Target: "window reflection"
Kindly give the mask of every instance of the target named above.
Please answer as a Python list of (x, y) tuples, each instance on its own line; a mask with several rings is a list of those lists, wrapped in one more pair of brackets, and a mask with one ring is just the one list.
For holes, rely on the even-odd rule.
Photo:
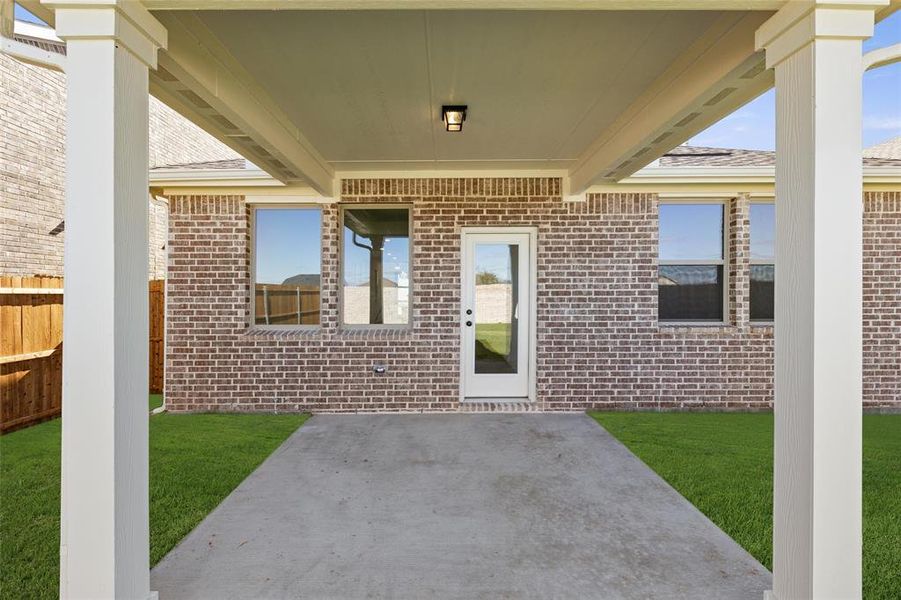
[(659, 257), (661, 261), (696, 260), (721, 260), (723, 256), (723, 228), (724, 218), (723, 213), (724, 205), (719, 203), (711, 204), (680, 204), (660, 204), (659, 209)]
[(659, 270), (658, 288), (659, 292), (659, 316), (660, 320), (679, 321), (723, 321), (723, 267), (719, 265), (712, 266), (660, 265)]
[(409, 324), (410, 296), (410, 264), (409, 208), (391, 208), (346, 208), (343, 213), (343, 324)]
[(475, 338), (475, 373), (517, 373), (518, 290), (518, 259), (519, 246), (514, 244), (477, 244), (475, 248), (475, 297), (474, 302)]
[(261, 325), (315, 325), (320, 323), (321, 227), (321, 211), (316, 208), (257, 208), (254, 212), (254, 323)]

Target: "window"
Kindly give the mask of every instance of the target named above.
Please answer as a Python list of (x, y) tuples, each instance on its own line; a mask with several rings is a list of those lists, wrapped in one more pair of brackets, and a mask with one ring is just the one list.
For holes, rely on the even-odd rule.
[(752, 203), (750, 209), (750, 239), (751, 255), (750, 278), (750, 320), (760, 322), (772, 322), (774, 318), (775, 237), (775, 205), (771, 203)]
[(410, 321), (410, 207), (386, 206), (346, 206), (342, 212), (342, 324), (347, 325), (407, 325)]
[(253, 210), (253, 271), (254, 285), (253, 318), (255, 324), (261, 326), (291, 326), (316, 325), (320, 323), (321, 230), (321, 211), (317, 208), (281, 207), (258, 207)]
[(718, 203), (661, 203), (659, 208), (658, 317), (660, 321), (677, 322), (723, 322), (725, 301), (724, 244), (725, 237), (724, 226), (725, 204)]

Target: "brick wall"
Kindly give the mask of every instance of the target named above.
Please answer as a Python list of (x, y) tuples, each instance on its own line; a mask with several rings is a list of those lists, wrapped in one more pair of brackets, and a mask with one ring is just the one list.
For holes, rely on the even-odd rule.
[(0, 53), (0, 275), (62, 275), (63, 234), (53, 232), (63, 219), (65, 164), (65, 84), (63, 75), (53, 71), (23, 64)]
[(864, 332), (863, 339), (863, 389), (865, 405), (874, 408), (901, 408), (901, 192), (866, 193), (864, 200), (863, 321)]
[(203, 162), (239, 158), (238, 154), (155, 98), (151, 97), (149, 115), (150, 137), (150, 168), (196, 162)]
[[(0, 53), (0, 275), (63, 275), (63, 234), (57, 230), (64, 218), (65, 140), (65, 76), (61, 73), (25, 64)], [(158, 101), (150, 98), (150, 166), (233, 158), (235, 153)], [(153, 227), (165, 227), (165, 218), (161, 211), (164, 205), (150, 201), (151, 277), (165, 272), (165, 253), (162, 249), (166, 236), (165, 229), (158, 231)]]
[[(557, 179), (499, 179), (343, 181), (342, 203), (409, 202), (413, 208), (413, 327), (407, 331), (346, 331), (338, 328), (338, 206), (323, 204), (322, 326), (317, 330), (271, 332), (249, 329), (249, 215), (241, 197), (171, 197), (167, 380), (167, 405), (171, 410), (459, 411), (460, 228), (466, 226), (534, 226), (538, 228), (537, 409), (576, 410), (587, 408), (704, 409), (768, 409), (772, 395), (772, 329), (748, 324), (748, 199), (737, 200), (729, 211), (733, 243), (729, 258), (734, 325), (726, 327), (658, 327), (656, 319), (657, 198), (650, 194), (596, 195), (581, 203), (563, 202)], [(376, 363), (389, 366), (384, 376), (371, 372)]]

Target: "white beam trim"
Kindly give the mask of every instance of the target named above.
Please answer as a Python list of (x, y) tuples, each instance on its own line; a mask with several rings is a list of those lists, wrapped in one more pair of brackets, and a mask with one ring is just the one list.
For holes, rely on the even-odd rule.
[(43, 5), (41, 0), (17, 0), (15, 2), (46, 23), (52, 26), (54, 25), (55, 21), (53, 10)]
[(68, 42), (74, 40), (113, 40), (119, 45), (127, 49), (146, 65), (156, 69), (157, 51), (161, 48), (165, 48), (167, 43), (167, 31), (140, 3), (133, 0), (42, 0), (42, 6), (54, 10), (56, 35)]
[(756, 40), (776, 74), (776, 227), (776, 289), (774, 486), (774, 589), (769, 598), (860, 598), (862, 593), (861, 557), (862, 535), (862, 195), (861, 136), (862, 40), (873, 34), (874, 9), (886, 3), (834, 0), (824, 7), (814, 2), (787, 6), (759, 29)]
[(0, 0), (0, 36), (8, 38), (12, 37), (14, 33), (15, 20), (14, 15), (14, 4), (13, 0)]
[(12, 57), (21, 62), (61, 72), (65, 70), (65, 56), (61, 55), (56, 52), (46, 50), (8, 38), (4, 36), (0, 36), (0, 52)]
[(863, 66), (864, 70), (869, 70), (892, 64), (901, 61), (901, 43), (890, 46), (881, 48), (865, 53), (863, 59)]
[(148, 380), (148, 229), (147, 176), (149, 123), (148, 66), (155, 63), (156, 48), (165, 44), (165, 30), (145, 11), (132, 3), (97, 0), (90, 3), (54, 2), (58, 35), (67, 41), (66, 230), (65, 258), (66, 312), (64, 331), (60, 569), (60, 598), (155, 598), (149, 589), (149, 459), (146, 399)]
[[(334, 170), (262, 88), (195, 15), (182, 13), (163, 13), (160, 18), (169, 31), (170, 39), (168, 51), (160, 56), (160, 66), (175, 79), (167, 82), (162, 71), (154, 80), (155, 96), (158, 89), (165, 88), (173, 96), (182, 96), (178, 102), (184, 108), (190, 106), (191, 113), (204, 115), (208, 125), (197, 123), (233, 147), (245, 148), (241, 154), (255, 153), (254, 163), (281, 181), (302, 179), (324, 195), (334, 194)], [(225, 131), (221, 118), (234, 125), (235, 130)], [(236, 134), (244, 134), (252, 140), (240, 141)], [(210, 125), (218, 118), (219, 124)]]
[(748, 10), (775, 11), (785, 5), (787, 0), (142, 0), (149, 10), (351, 10), (570, 10)]
[(754, 44), (754, 33), (769, 15), (761, 13), (730, 13), (724, 15), (690, 47), (593, 142), (570, 170), (572, 191), (577, 194), (593, 184), (617, 180), (632, 174), (675, 146), (701, 131), (772, 86), (772, 74), (762, 69), (763, 57), (757, 54)]

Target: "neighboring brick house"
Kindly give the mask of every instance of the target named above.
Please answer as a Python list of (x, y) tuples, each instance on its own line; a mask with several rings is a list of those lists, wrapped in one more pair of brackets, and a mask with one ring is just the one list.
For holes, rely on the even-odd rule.
[[(65, 74), (48, 68), (24, 63), (0, 52), (0, 198), (0, 275), (28, 276), (37, 275), (61, 276), (63, 271), (65, 148)], [(210, 159), (237, 157), (234, 152), (157, 100), (150, 98), (150, 167)], [(168, 211), (165, 199), (151, 196), (149, 201), (150, 279), (165, 277), (166, 253), (165, 246)], [(54, 37), (51, 30), (34, 24), (17, 22), (15, 40), (38, 47), (61, 57), (65, 55), (65, 46)]]
[[(292, 195), (277, 186), (266, 188), (264, 174), (241, 168), (241, 162), (206, 163), (152, 171), (151, 179), (170, 200), (166, 403), (169, 410), (386, 411), (463, 411), (491, 409), (561, 411), (589, 409), (763, 410), (773, 407), (773, 152), (679, 147), (634, 176), (573, 203), (563, 196), (559, 178), (343, 179), (338, 202)], [(496, 319), (476, 320), (476, 358), (467, 355), (468, 284), (464, 237), (485, 227), (534, 227), (536, 299), (531, 335), (533, 391), (517, 402), (478, 401), (465, 391), (469, 365), (501, 353), (511, 363), (521, 314), (512, 315), (498, 351)], [(865, 158), (864, 239), (864, 405), (871, 410), (901, 409), (901, 157)], [(383, 285), (372, 286), (372, 275), (394, 271), (410, 279), (409, 309), (393, 305)], [(387, 216), (384, 234), (347, 223), (372, 217), (380, 205), (385, 211), (409, 210), (409, 231)], [(346, 302), (361, 288), (381, 301), (362, 323)], [(305, 287), (274, 273), (286, 255), (301, 257), (289, 268), (306, 270)], [(705, 255), (703, 239), (720, 240), (721, 255)], [(511, 282), (490, 269), (489, 287)], [(369, 268), (355, 257), (359, 247), (370, 254)], [(390, 326), (382, 308), (406, 326)], [(406, 241), (391, 246), (380, 239), (393, 236)], [(294, 234), (280, 238), (279, 229), (291, 226)]]

